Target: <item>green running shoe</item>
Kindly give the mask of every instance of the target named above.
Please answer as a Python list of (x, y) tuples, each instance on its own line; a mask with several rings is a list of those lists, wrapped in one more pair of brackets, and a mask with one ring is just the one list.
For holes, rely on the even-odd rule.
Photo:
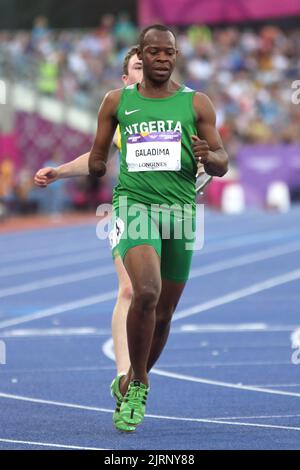
[(120, 416), (124, 423), (132, 426), (136, 426), (144, 419), (147, 398), (150, 388), (145, 385), (138, 380), (133, 380), (130, 384), (127, 392), (122, 401), (120, 411)]
[(125, 424), (120, 415), (120, 408), (124, 397), (123, 396), (120, 391), (120, 381), (123, 376), (125, 376), (125, 374), (121, 374), (116, 377), (112, 382), (110, 388), (111, 392), (111, 396), (116, 400), (116, 408), (113, 414), (113, 422), (116, 428), (121, 431), (126, 432), (131, 432), (135, 431), (136, 427), (131, 425)]

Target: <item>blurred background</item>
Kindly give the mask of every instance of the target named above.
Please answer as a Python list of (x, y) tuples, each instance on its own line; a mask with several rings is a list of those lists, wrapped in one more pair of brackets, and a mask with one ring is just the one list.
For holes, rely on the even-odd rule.
[(230, 158), (230, 170), (224, 179), (215, 178), (206, 191), (204, 198), (208, 206), (219, 211), (237, 213), (247, 210), (275, 210), (286, 211), (300, 200), (300, 90), (300, 34), (300, 0), (230, 0), (173, 0), (171, 9), (168, 0), (81, 1), (27, 0), (26, 5), (20, 0), (0, 0), (1, 13), (0, 20), (0, 221), (4, 224), (13, 217), (32, 217), (43, 213), (57, 220), (65, 213), (92, 214), (99, 203), (109, 201), (118, 175), (118, 158), (111, 158), (108, 172), (104, 179), (80, 178), (58, 182), (45, 190), (33, 187), (33, 175), (41, 166), (56, 166), (90, 150), (96, 128), (97, 111), (104, 95), (108, 90), (121, 86), (122, 63), (128, 49), (137, 43), (139, 32), (144, 26), (158, 22), (171, 26), (177, 35), (180, 54), (175, 78), (190, 87), (208, 94), (217, 109), (217, 125)]

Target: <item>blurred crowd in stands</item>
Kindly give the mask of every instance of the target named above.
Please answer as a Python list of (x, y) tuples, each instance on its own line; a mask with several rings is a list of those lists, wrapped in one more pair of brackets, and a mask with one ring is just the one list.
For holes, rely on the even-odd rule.
[[(300, 29), (282, 30), (278, 27), (265, 25), (255, 29), (243, 27), (212, 28), (194, 25), (183, 29), (173, 29), (177, 35), (180, 54), (175, 78), (192, 88), (203, 91), (209, 95), (217, 110), (217, 123), (225, 145), (233, 162), (240, 143), (296, 143), (300, 141), (300, 107), (291, 103), (291, 83), (300, 77)], [(0, 75), (36, 87), (41, 94), (49, 95), (95, 113), (106, 90), (119, 87), (123, 59), (129, 47), (137, 43), (139, 31), (125, 13), (116, 18), (108, 14), (101, 18), (96, 30), (60, 31), (52, 29), (46, 18), (40, 17), (35, 20), (32, 31), (20, 32), (0, 32)]]

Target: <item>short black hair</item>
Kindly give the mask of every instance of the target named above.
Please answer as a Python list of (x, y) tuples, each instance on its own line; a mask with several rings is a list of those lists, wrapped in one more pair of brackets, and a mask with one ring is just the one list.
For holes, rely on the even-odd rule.
[(123, 73), (124, 75), (128, 75), (129, 72), (128, 69), (129, 62), (131, 58), (132, 57), (137, 54), (138, 50), (138, 46), (133, 46), (127, 53), (124, 59), (123, 64)]
[(169, 32), (174, 36), (175, 41), (176, 41), (176, 37), (174, 32), (168, 27), (164, 25), (160, 24), (152, 24), (154, 25), (150, 25), (143, 29), (139, 37), (139, 46), (141, 50), (143, 48), (145, 35), (151, 30), (156, 30), (160, 31)]

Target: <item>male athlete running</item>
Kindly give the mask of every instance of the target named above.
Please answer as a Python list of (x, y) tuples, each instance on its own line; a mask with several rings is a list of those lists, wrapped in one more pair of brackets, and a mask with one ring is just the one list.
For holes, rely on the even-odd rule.
[[(132, 296), (132, 289), (131, 282), (120, 256), (115, 249), (113, 254), (115, 266), (118, 277), (118, 294), (112, 317), (112, 332), (116, 362), (117, 372), (117, 379), (112, 382), (112, 394), (117, 400), (117, 410), (120, 408), (122, 396), (119, 390), (119, 382), (129, 368), (130, 364), (127, 342), (126, 324), (128, 311)], [(47, 167), (38, 170), (35, 176), (35, 183), (40, 187), (45, 187), (59, 179), (88, 175), (88, 164), (89, 152), (71, 161), (56, 168)], [(125, 86), (142, 81), (142, 62), (137, 56), (137, 46), (131, 48), (124, 59), (122, 80)], [(135, 427), (126, 425), (120, 421), (118, 410), (113, 416), (113, 420), (120, 430), (133, 431)], [(119, 130), (114, 137), (114, 142), (119, 149), (121, 146)], [(199, 162), (198, 167), (198, 175), (203, 174), (203, 166)]]
[[(175, 235), (178, 223), (183, 225), (190, 219), (195, 220), (195, 176), (197, 169), (196, 161), (200, 161), (209, 175), (222, 176), (227, 172), (228, 158), (216, 128), (215, 110), (208, 97), (171, 81), (171, 75), (175, 66), (178, 51), (174, 34), (167, 28), (161, 25), (152, 25), (141, 33), (138, 56), (143, 63), (143, 82), (118, 90), (113, 90), (106, 95), (100, 108), (97, 133), (89, 158), (89, 173), (102, 177), (105, 173), (109, 148), (118, 123), (121, 135), (121, 161), (119, 183), (114, 192), (115, 230), (113, 239), (114, 247), (121, 256), (132, 284), (133, 294), (127, 318), (127, 335), (131, 367), (125, 377), (117, 377), (111, 386), (118, 401), (115, 415), (118, 419), (115, 423), (118, 429), (131, 431), (143, 420), (149, 387), (148, 373), (161, 354), (168, 337), (171, 319), (188, 278), (192, 255), (192, 251), (186, 248), (186, 232), (179, 239)], [(136, 204), (142, 204), (143, 220), (149, 223), (152, 230), (137, 237), (132, 235), (130, 228), (134, 219)], [(162, 236), (163, 222), (160, 216), (154, 222), (151, 211), (153, 204), (169, 207), (171, 236), (167, 239)], [(191, 207), (190, 213), (184, 213), (183, 220), (170, 210), (174, 203), (182, 209), (185, 203)]]

